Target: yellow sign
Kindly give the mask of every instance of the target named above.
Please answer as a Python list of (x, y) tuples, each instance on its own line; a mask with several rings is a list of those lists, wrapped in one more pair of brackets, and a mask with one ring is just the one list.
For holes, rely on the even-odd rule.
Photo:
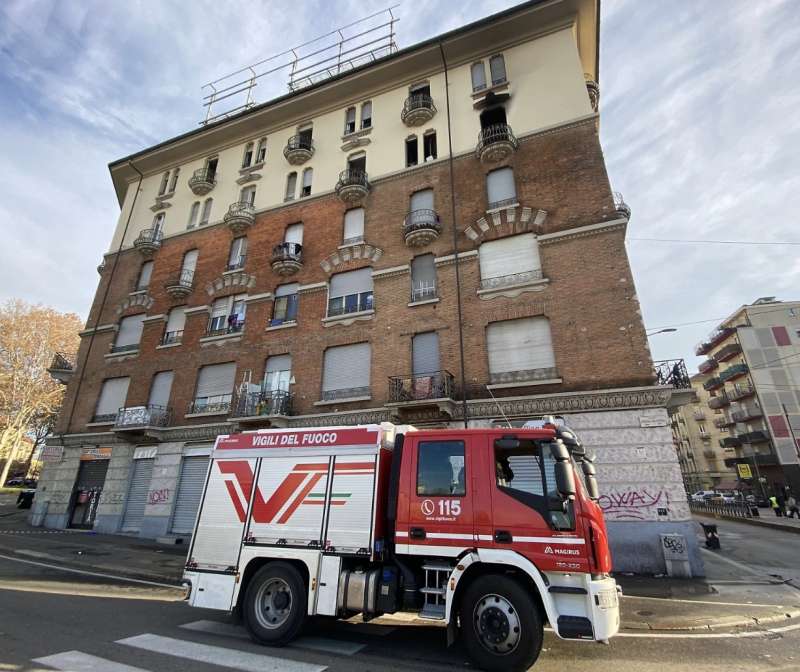
[(739, 463), (737, 467), (740, 479), (748, 479), (752, 478), (752, 474), (751, 469), (749, 464)]

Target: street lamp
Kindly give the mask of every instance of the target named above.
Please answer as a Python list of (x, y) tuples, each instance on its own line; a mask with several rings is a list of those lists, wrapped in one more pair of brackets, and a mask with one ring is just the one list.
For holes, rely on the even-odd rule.
[(662, 333), (667, 333), (676, 332), (678, 328), (665, 328), (649, 333), (647, 333), (646, 336), (651, 336)]

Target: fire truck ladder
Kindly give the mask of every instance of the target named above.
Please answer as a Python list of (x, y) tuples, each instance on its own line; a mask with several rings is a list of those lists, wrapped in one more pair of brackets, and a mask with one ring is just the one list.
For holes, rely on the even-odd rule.
[(423, 608), (420, 613), (420, 617), (432, 619), (441, 620), (445, 618), (445, 609), (446, 583), (454, 568), (450, 565), (433, 561), (427, 561), (422, 567), (425, 572), (425, 586), (419, 590), (424, 596)]

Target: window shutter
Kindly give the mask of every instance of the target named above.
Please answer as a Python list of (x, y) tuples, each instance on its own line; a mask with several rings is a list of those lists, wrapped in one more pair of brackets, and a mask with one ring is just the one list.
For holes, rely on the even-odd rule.
[(328, 348), (324, 353), (323, 392), (343, 389), (363, 387), (369, 387), (370, 381), (370, 359), (371, 351), (369, 342)]
[(186, 252), (183, 258), (182, 269), (184, 271), (189, 271), (194, 272), (196, 268), (196, 265), (198, 257), (198, 250), (191, 250)]
[(154, 265), (153, 261), (148, 261), (142, 264), (140, 271), (139, 279), (137, 285), (137, 289), (143, 289), (148, 287), (150, 282), (153, 266)]
[(344, 230), (343, 237), (345, 240), (363, 237), (364, 231), (364, 208), (357, 208), (346, 211), (344, 218)]
[(419, 255), (413, 259), (411, 264), (412, 284), (413, 289), (428, 288), (435, 288), (436, 280), (436, 274), (435, 263), (433, 254)]
[(200, 224), (207, 224), (210, 219), (210, 215), (213, 202), (213, 198), (209, 198), (204, 202), (203, 207)]
[(166, 327), (166, 332), (170, 332), (183, 331), (185, 324), (185, 306), (181, 306), (172, 309), (169, 314)]
[(437, 332), (430, 332), (415, 335), (412, 340), (412, 370), (414, 376), (425, 374), (430, 374), (439, 371), (440, 367), (439, 340)]
[(219, 299), (216, 299), (212, 305), (212, 308), (211, 319), (228, 316), (229, 299), (228, 297), (224, 297)]
[(538, 242), (533, 234), (522, 234), (484, 243), (479, 247), (479, 255), (481, 278), (486, 279), (506, 276), (538, 270), (541, 268), (538, 249)]
[(162, 406), (166, 407), (168, 405), (174, 373), (173, 371), (162, 371), (155, 375), (152, 383), (149, 398), (148, 405), (155, 406)]
[(312, 185), (313, 173), (313, 168), (308, 168), (303, 171), (303, 186), (309, 189)]
[(346, 122), (349, 124), (355, 124), (356, 112), (355, 108), (349, 108), (346, 112)]
[(115, 343), (116, 347), (135, 345), (139, 343), (141, 336), (145, 314), (141, 313), (123, 318), (120, 322), (119, 329)]
[(490, 374), (551, 368), (555, 366), (549, 321), (543, 317), (535, 317), (491, 323), (487, 329), (487, 340)]
[(491, 79), (493, 85), (507, 81), (506, 80), (506, 73), (504, 59), (503, 55), (498, 55), (491, 57), (489, 62)]
[(246, 255), (247, 245), (247, 237), (240, 237), (233, 240), (231, 246), (228, 265), (232, 265), (237, 264), (241, 256), (242, 257)]
[(288, 243), (293, 243), (302, 244), (303, 240), (303, 223), (296, 223), (298, 224), (293, 224), (287, 227), (284, 240)]
[(288, 283), (277, 287), (275, 293), (275, 297), (279, 297), (292, 295), (297, 293), (299, 287), (299, 283)]
[(200, 206), (200, 202), (197, 201), (192, 204), (188, 223), (186, 228), (193, 228), (196, 224)]
[(234, 383), (236, 365), (233, 361), (229, 363), (217, 364), (202, 367), (199, 372), (197, 384), (196, 398), (201, 398), (218, 396), (231, 394), (233, 389)]
[(297, 173), (292, 171), (287, 177), (287, 183), (285, 196), (286, 200), (290, 200), (294, 199), (296, 191)]
[(411, 197), (411, 211), (420, 210), (434, 210), (434, 194), (433, 189), (427, 189), (413, 193)]
[(372, 102), (367, 102), (362, 105), (361, 110), (361, 118), (362, 128), (371, 125), (372, 109)]
[(272, 356), (267, 359), (265, 373), (271, 373), (291, 370), (291, 354)]
[(352, 271), (338, 274), (331, 277), (329, 298), (333, 298), (366, 292), (373, 290), (372, 269), (368, 267)]
[(513, 171), (511, 168), (503, 168), (490, 172), (487, 176), (487, 185), (488, 201), (490, 205), (493, 204), (511, 200), (516, 200), (516, 195)]
[(130, 377), (122, 377), (105, 380), (98, 401), (96, 411), (96, 416), (116, 414), (120, 408), (124, 406), (127, 394)]
[(473, 90), (476, 91), (480, 90), (486, 87), (485, 69), (483, 62), (472, 64), (471, 70), (471, 74)]

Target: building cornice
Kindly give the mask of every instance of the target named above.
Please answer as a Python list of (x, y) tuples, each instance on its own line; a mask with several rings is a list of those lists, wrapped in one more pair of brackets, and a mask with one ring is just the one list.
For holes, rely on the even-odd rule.
[(625, 231), (629, 220), (622, 218), (578, 227), (542, 235), (538, 236), (539, 245), (546, 245), (578, 238), (596, 235), (617, 230)]

